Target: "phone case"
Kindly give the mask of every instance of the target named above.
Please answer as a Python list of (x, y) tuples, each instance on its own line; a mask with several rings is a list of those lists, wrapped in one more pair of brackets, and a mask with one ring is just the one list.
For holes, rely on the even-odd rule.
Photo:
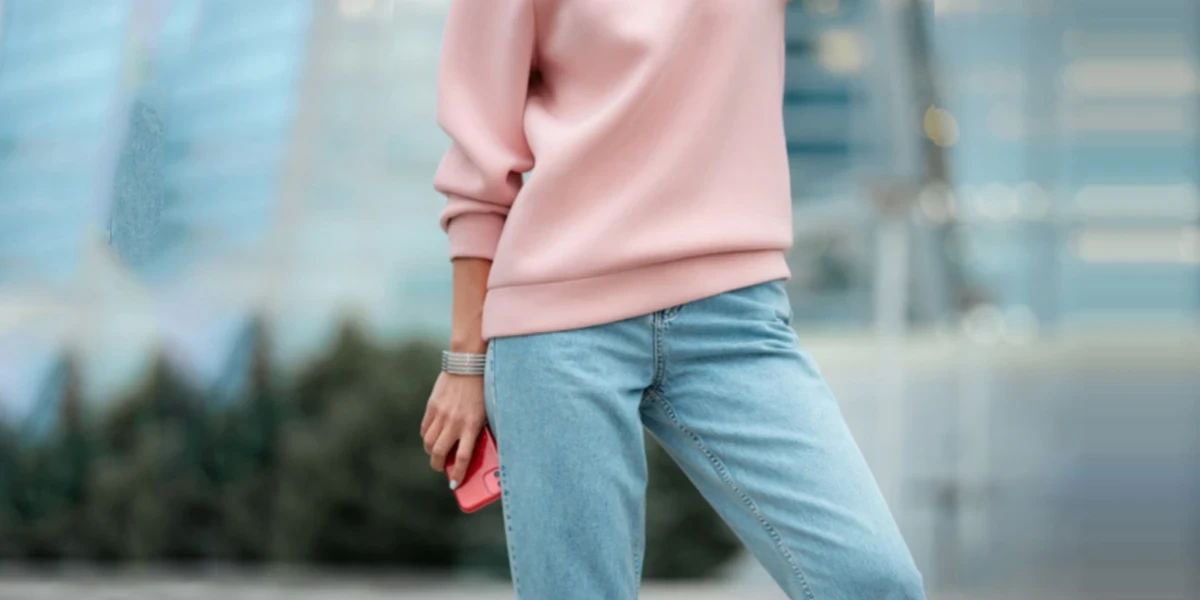
[[(501, 494), (498, 458), (495, 439), (486, 425), (477, 439), (464, 479), (456, 489), (454, 494), (461, 510), (467, 513), (475, 512), (499, 499)], [(446, 474), (453, 468), (455, 454), (452, 453), (445, 466)]]

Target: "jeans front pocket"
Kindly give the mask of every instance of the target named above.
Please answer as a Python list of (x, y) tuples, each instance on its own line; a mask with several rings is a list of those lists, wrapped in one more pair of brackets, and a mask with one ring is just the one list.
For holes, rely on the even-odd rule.
[(783, 280), (775, 280), (762, 285), (770, 294), (770, 302), (774, 312), (775, 318), (782, 323), (790, 327), (793, 320), (793, 308)]

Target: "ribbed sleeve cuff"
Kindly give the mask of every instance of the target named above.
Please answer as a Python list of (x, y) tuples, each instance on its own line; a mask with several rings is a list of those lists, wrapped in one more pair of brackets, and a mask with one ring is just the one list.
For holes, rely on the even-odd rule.
[(447, 225), (447, 233), (449, 240), (450, 259), (463, 258), (478, 258), (492, 260), (505, 222), (505, 216), (494, 213), (473, 212), (461, 214), (452, 218)]

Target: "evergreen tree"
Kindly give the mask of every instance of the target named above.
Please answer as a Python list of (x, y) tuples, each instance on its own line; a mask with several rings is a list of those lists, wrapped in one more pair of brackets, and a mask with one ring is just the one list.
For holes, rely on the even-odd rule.
[[(353, 323), (345, 326), (329, 352), (289, 381), (279, 381), (271, 365), (266, 327), (255, 321), (247, 387), (237, 403), (210, 402), (159, 357), (143, 385), (92, 414), (82, 410), (74, 364), (68, 360), (58, 418), (50, 433), (28, 444), (0, 422), (0, 559), (51, 561), (66, 559), (140, 563), (185, 561), (282, 562), (345, 567), (415, 570), (466, 568), (502, 576), (508, 573), (500, 506), (467, 516), (458, 511), (442, 474), (430, 470), (418, 429), (439, 368), (439, 348), (419, 341), (388, 349), (377, 347)], [(650, 476), (645, 567), (646, 578), (710, 577), (739, 548), (734, 538), (659, 446), (648, 443)]]

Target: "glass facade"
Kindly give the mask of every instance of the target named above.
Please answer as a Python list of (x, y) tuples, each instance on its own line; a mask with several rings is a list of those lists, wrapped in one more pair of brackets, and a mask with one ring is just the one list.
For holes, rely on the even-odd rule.
[[(922, 4), (918, 20), (875, 2), (831, 2), (792, 2), (789, 29), (788, 91), (785, 101), (796, 198), (797, 249), (793, 253), (798, 318), (815, 322), (870, 323), (875, 317), (870, 301), (877, 250), (869, 182), (876, 179), (918, 186), (931, 184), (921, 159), (920, 136), (934, 143), (945, 157), (948, 191), (917, 193), (917, 208), (912, 224), (912, 319), (933, 323), (953, 316), (962, 296), (1042, 326), (1145, 320), (1193, 321), (1200, 305), (1200, 194), (1197, 189), (1196, 5), (1182, 1), (1138, 3), (940, 1)], [(933, 96), (921, 97), (919, 75), (926, 67), (933, 72)], [(919, 47), (928, 47), (927, 64), (913, 64)]]
[[(350, 307), (388, 336), (420, 332), (441, 335), (448, 325), (449, 273), (436, 217), (442, 201), (428, 183), (446, 142), (434, 120), (437, 51), (444, 8), (436, 4), (275, 1), (130, 0), (65, 11), (34, 1), (5, 2), (0, 79), (0, 283), (73, 281), (91, 240), (107, 240), (126, 269), (173, 315), (205, 289), (221, 289), (221, 320), (264, 310), (296, 325), (281, 346), (299, 357), (322, 345), (338, 316)], [(918, 16), (874, 0), (808, 0), (789, 4), (785, 122), (793, 175), (796, 237), (791, 288), (799, 322), (861, 327), (875, 322), (880, 220), (870, 196), (878, 186), (910, 186), (917, 205), (911, 220), (910, 318), (928, 324), (954, 318), (964, 296), (1033, 327), (1115, 318), (1194, 319), (1200, 304), (1200, 201), (1196, 183), (1196, 7), (1181, 1), (1087, 8), (1081, 3), (921, 2)], [(946, 202), (930, 189), (930, 143), (945, 161)], [(197, 315), (198, 328), (236, 332), (234, 320), (218, 326)], [(227, 340), (192, 351), (229, 354)], [(922, 89), (922, 72), (932, 73), (933, 89)], [(1134, 32), (1119, 25), (1130, 19), (1142, 23)]]
[(118, 1), (81, 5), (79, 10), (65, 11), (53, 4), (17, 0), (0, 4), (2, 33), (0, 37), (0, 191), (0, 285), (7, 286), (39, 282), (62, 285), (75, 276), (88, 236), (102, 237), (101, 213), (107, 200), (113, 145), (119, 133), (112, 124), (133, 65), (128, 41), (130, 2)]
[(110, 219), (111, 242), (131, 266), (154, 278), (165, 278), (197, 262), (251, 252), (260, 247), (275, 217), (283, 190), (282, 179), (299, 102), (301, 79), (306, 65), (311, 6), (308, 2), (285, 1), (243, 2), (230, 1), (186, 2), (168, 3), (157, 36), (162, 43), (154, 57), (155, 72), (138, 91), (130, 113)]
[(1026, 307), (1043, 322), (1069, 324), (1081, 320), (1192, 319), (1200, 305), (1200, 256), (1196, 244), (1200, 199), (1197, 193), (1196, 64), (1196, 4), (1174, 0), (1166, 2), (1096, 4), (1081, 2), (995, 4), (990, 10), (955, 10), (970, 3), (947, 2), (935, 22), (938, 56), (943, 60), (947, 108), (957, 119), (959, 142), (952, 147), (956, 205), (964, 243), (956, 260), (991, 292), (993, 302), (1005, 307)]

